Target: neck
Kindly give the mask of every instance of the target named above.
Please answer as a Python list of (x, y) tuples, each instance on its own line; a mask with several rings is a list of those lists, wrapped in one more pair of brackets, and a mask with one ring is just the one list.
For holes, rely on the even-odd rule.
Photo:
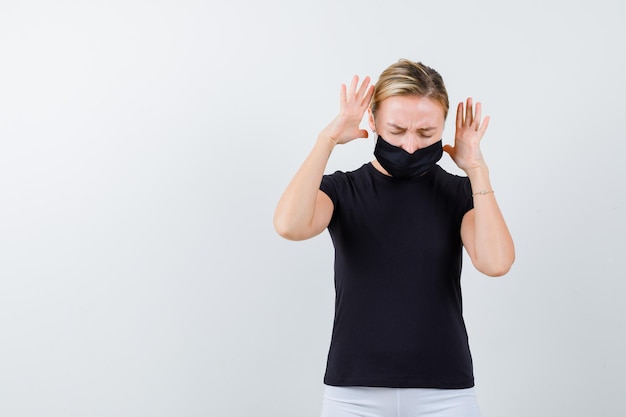
[(375, 159), (371, 161), (371, 162), (374, 168), (383, 174), (389, 176), (391, 176), (382, 166), (378, 161), (379, 160)]

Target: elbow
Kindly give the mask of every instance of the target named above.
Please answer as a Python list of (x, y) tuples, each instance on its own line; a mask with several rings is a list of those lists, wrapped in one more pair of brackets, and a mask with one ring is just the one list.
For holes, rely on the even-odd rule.
[(295, 241), (302, 240), (297, 238), (297, 236), (294, 232), (287, 228), (285, 228), (275, 224), (274, 227), (277, 234), (283, 238), (288, 240)]
[(274, 228), (278, 235), (285, 239), (292, 241), (300, 241), (306, 239), (302, 235), (297, 229), (291, 226), (288, 222), (281, 218), (275, 215), (273, 222)]
[(497, 261), (488, 262), (483, 265), (477, 263), (475, 266), (478, 271), (490, 277), (501, 277), (507, 274), (510, 270), (514, 262), (514, 255)]
[(286, 224), (275, 217), (273, 223), (274, 228), (277, 234), (283, 238), (287, 239), (288, 240), (294, 240), (293, 237), (293, 233), (289, 227)]
[(488, 268), (484, 268), (481, 272), (486, 275), (490, 277), (495, 277), (493, 278), (501, 277), (507, 274), (510, 270), (512, 265), (503, 265), (501, 266), (492, 267)]

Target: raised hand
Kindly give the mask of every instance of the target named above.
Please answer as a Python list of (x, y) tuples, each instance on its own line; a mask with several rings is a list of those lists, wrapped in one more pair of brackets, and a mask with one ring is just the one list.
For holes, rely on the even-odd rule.
[(342, 83), (340, 95), (340, 109), (339, 113), (331, 123), (321, 132), (326, 135), (337, 144), (343, 144), (358, 138), (368, 138), (368, 131), (360, 128), (360, 124), (368, 107), (374, 91), (374, 86), (370, 84), (370, 77), (365, 77), (359, 87), (359, 77), (355, 75), (349, 87)]
[(481, 167), (485, 165), (480, 148), (480, 142), (489, 124), (489, 116), (486, 116), (481, 122), (481, 103), (477, 102), (474, 109), (472, 98), (468, 98), (465, 105), (462, 101), (457, 106), (455, 139), (454, 146), (448, 145), (444, 146), (443, 150), (449, 154), (458, 167), (467, 172), (472, 169)]

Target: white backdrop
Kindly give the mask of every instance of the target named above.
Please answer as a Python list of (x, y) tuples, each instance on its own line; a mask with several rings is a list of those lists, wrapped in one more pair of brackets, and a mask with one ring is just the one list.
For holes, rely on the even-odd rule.
[[(480, 276), (467, 261), (463, 276), (465, 312), (475, 364), (477, 389), (484, 416), (623, 416), (626, 387), (626, 278), (622, 268), (625, 225), (624, 151), (626, 5), (619, 1), (569, 2), (552, 0), (519, 2), (313, 1), (307, 3), (280, 1), (3, 1), (0, 5), (0, 415), (9, 417), (122, 416), (318, 416), (333, 312), (332, 247), (327, 233), (305, 242), (283, 241), (272, 229), (272, 213), (281, 192), (311, 147), (317, 134), (337, 112), (339, 86), (356, 74), (374, 77), (398, 58), (417, 59), (441, 71), (453, 105), (471, 94), (492, 118), (483, 146), (499, 201), (516, 242), (517, 260), (508, 276), (496, 280)], [(353, 169), (372, 159), (372, 139), (337, 148), (327, 170)], [(449, 123), (443, 141), (449, 143), (454, 131)], [(447, 155), (442, 166), (456, 173)]]

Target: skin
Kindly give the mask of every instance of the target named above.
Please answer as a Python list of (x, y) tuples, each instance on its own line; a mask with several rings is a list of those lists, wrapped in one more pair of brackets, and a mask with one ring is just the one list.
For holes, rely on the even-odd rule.
[[(380, 134), (388, 143), (402, 148), (409, 153), (413, 153), (417, 150), (433, 144), (442, 137), (445, 119), (444, 111), (441, 106), (429, 98), (416, 96), (392, 96), (383, 101), (380, 105), (375, 119), (370, 109), (368, 109), (368, 119), (371, 130)], [(380, 171), (389, 175), (375, 159), (374, 166)]]
[[(319, 188), (328, 160), (335, 146), (368, 136), (368, 132), (360, 128), (360, 124), (367, 110), (370, 129), (376, 131), (392, 145), (399, 146), (411, 153), (437, 142), (442, 136), (445, 119), (444, 110), (438, 103), (428, 98), (415, 96), (397, 96), (388, 98), (382, 102), (375, 117), (368, 108), (373, 92), (368, 76), (359, 84), (359, 77), (354, 76), (349, 87), (342, 84), (340, 94), (340, 111), (333, 121), (320, 132), (313, 148), (287, 187), (279, 201), (274, 214), (274, 227), (281, 236), (290, 240), (305, 240), (320, 234), (329, 224), (334, 209), (332, 201)], [(476, 269), (488, 276), (502, 276), (508, 272), (514, 261), (514, 244), (498, 205), (494, 193), (474, 196), (474, 208), (465, 214), (460, 231), (463, 244)], [(489, 178), (489, 170), (480, 150), (480, 143), (489, 123), (489, 117), (481, 118), (481, 103), (474, 105), (471, 97), (457, 105), (455, 140), (453, 145), (445, 145), (444, 150), (468, 176), (474, 193), (484, 190), (492, 190)], [(375, 159), (372, 165), (384, 174), (389, 175)]]

